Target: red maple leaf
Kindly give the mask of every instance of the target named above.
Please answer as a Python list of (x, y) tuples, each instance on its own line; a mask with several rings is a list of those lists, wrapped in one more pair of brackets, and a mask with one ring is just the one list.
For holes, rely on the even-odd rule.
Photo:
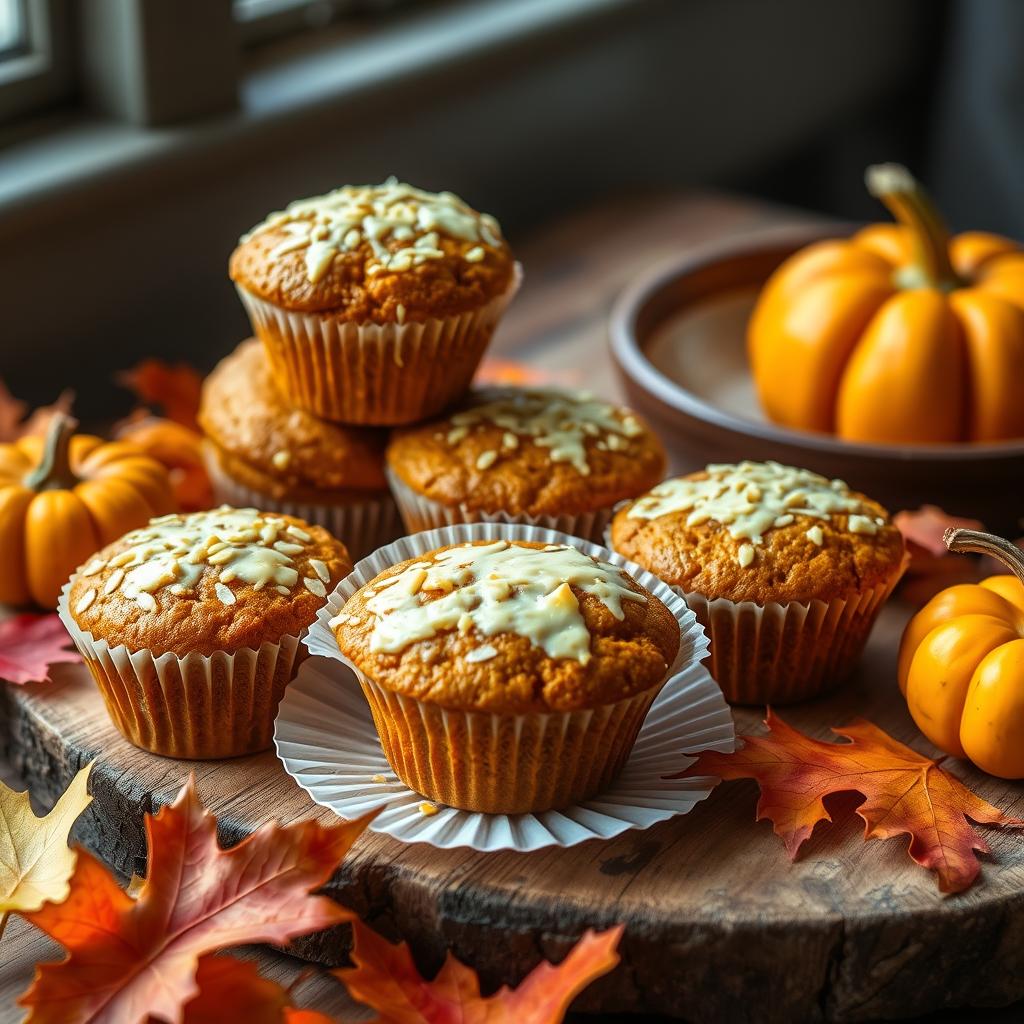
[(770, 736), (743, 736), (744, 746), (732, 753), (704, 752), (690, 768), (672, 778), (712, 774), (724, 780), (753, 778), (761, 789), (756, 820), (770, 819), (792, 860), (818, 823), (832, 820), (824, 805), (825, 796), (853, 790), (866, 798), (856, 811), (864, 821), (866, 840), (910, 836), (908, 851), (914, 861), (937, 873), (941, 892), (952, 893), (968, 888), (981, 871), (976, 852), (989, 853), (989, 847), (969, 822), (1024, 828), (1024, 820), (1008, 817), (943, 770), (939, 764), (899, 742), (868, 721), (860, 720), (832, 731), (851, 743), (830, 743), (812, 739), (785, 723), (768, 709), (766, 721)]
[(49, 666), (58, 663), (73, 663), (81, 661), (81, 656), (75, 651), (66, 649), (73, 641), (56, 614), (41, 615), (21, 614), (0, 623), (0, 678), (16, 684), (49, 680)]
[(369, 817), (326, 827), (310, 820), (287, 826), (266, 824), (233, 849), (221, 850), (217, 843), (216, 819), (202, 807), (191, 778), (174, 802), (146, 820), (150, 870), (136, 900), (122, 890), (108, 870), (88, 853), (81, 850), (65, 903), (49, 904), (25, 917), (68, 950), (64, 962), (39, 964), (32, 986), (18, 1001), (31, 1009), (28, 1020), (37, 1024), (85, 1024), (101, 1020), (108, 1024), (133, 1024), (150, 1016), (176, 1024), (182, 1021), (183, 1005), (203, 995), (197, 979), (200, 957), (220, 949), (255, 942), (287, 943), (292, 938), (352, 919), (352, 912), (311, 891), (324, 884), (368, 822)]
[(132, 391), (144, 404), (161, 406), (168, 419), (194, 430), (198, 429), (196, 419), (199, 407), (202, 384), (202, 377), (194, 368), (184, 364), (171, 365), (153, 358), (144, 360), (135, 367), (117, 374), (117, 382)]
[(478, 976), (449, 953), (437, 976), (428, 982), (419, 974), (406, 943), (393, 945), (357, 920), (353, 924), (355, 942), (351, 955), (356, 967), (332, 972), (344, 982), (352, 996), (380, 1012), (378, 1024), (558, 1024), (574, 997), (595, 978), (610, 971), (620, 961), (616, 949), (623, 931), (622, 925), (597, 934), (588, 930), (560, 964), (540, 963), (515, 990), (504, 987), (488, 998), (481, 997)]

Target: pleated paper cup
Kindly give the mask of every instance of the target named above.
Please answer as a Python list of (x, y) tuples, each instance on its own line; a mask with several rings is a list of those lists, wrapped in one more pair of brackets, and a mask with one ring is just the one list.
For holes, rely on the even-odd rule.
[(522, 524), (556, 531), (574, 537), (601, 543), (613, 513), (613, 506), (579, 514), (543, 515), (516, 515), (504, 512), (486, 512), (469, 508), (465, 504), (445, 505), (420, 494), (400, 479), (389, 466), (386, 471), (389, 483), (407, 532), (413, 533), (461, 524), (483, 523)]
[[(702, 660), (708, 648), (704, 632), (683, 599), (648, 572), (596, 544), (541, 527), (522, 524), (481, 523), (453, 525), (406, 537), (366, 557), (339, 585), (318, 614), (304, 642), (312, 653), (339, 660), (354, 672), (371, 709), (384, 752), (396, 775), (410, 788), (447, 806), (490, 814), (540, 813), (584, 801), (612, 783), (625, 764), (647, 712), (664, 685), (687, 667)], [(680, 652), (660, 683), (624, 700), (582, 711), (512, 714), (451, 710), (386, 690), (341, 653), (329, 624), (356, 590), (389, 567), (441, 547), (473, 541), (502, 539), (566, 545), (620, 566), (668, 607), (681, 626)]]
[(207, 442), (202, 449), (216, 504), (225, 503), (237, 508), (254, 507), (262, 511), (288, 514), (325, 528), (336, 538), (344, 543), (352, 560), (356, 561), (402, 534), (402, 524), (394, 498), (389, 492), (370, 492), (364, 497), (354, 497), (349, 501), (328, 503), (280, 500), (248, 487), (231, 477), (223, 468), (212, 446)]
[(128, 741), (147, 751), (164, 756), (185, 759), (215, 759), (239, 756), (264, 750), (273, 745), (273, 725), (282, 696), (305, 655), (298, 635), (287, 635), (256, 648), (214, 652), (209, 656), (193, 653), (180, 657), (170, 652), (158, 655), (147, 649), (132, 650), (124, 645), (113, 646), (78, 627), (68, 608), (69, 581), (62, 590), (57, 611), (100, 690), (113, 723)]
[(289, 311), (236, 286), (255, 333), (264, 344), (279, 386), (292, 403), (326, 419), (352, 424), (401, 425), (429, 418), (457, 400), (467, 389), (507, 305), (518, 289), (522, 274), (517, 263), (510, 288), (481, 308), (458, 315), (401, 324), (359, 324), (332, 317), (329, 312), (309, 313)]
[(899, 580), (900, 572), (891, 582), (828, 601), (819, 601), (757, 604), (751, 601), (737, 602), (722, 598), (712, 599), (673, 587), (686, 601), (710, 636), (709, 668), (730, 704), (785, 705), (820, 695), (840, 685), (851, 675), (861, 655), (878, 613)]

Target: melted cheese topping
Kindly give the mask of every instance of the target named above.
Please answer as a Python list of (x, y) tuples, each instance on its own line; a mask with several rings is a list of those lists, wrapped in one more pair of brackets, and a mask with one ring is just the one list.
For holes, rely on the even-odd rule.
[(548, 390), (511, 390), (498, 393), (494, 399), (453, 415), (450, 419), (452, 426), (445, 438), (449, 445), (458, 445), (474, 428), (485, 424), (500, 427), (505, 431), (500, 450), (494, 449), (483, 452), (475, 464), (481, 472), (495, 465), (501, 457), (517, 450), (520, 438), (530, 439), (536, 445), (549, 449), (551, 462), (569, 462), (582, 475), (589, 475), (590, 468), (587, 457), (587, 442), (591, 441), (596, 449), (617, 451), (628, 448), (628, 439), (643, 433), (643, 429), (637, 419), (628, 412), (585, 393), (571, 393)]
[[(275, 212), (241, 239), (243, 243), (263, 232), (277, 227), (289, 236), (270, 252), (272, 259), (304, 248), (308, 281), (316, 284), (327, 272), (336, 255), (352, 251), (365, 242), (369, 244), (375, 259), (365, 267), (369, 276), (384, 272), (404, 272), (429, 260), (442, 259), (445, 254), (438, 244), (441, 236), (467, 243), (481, 243), (498, 249), (502, 244), (501, 229), (494, 217), (478, 213), (451, 192), (430, 193), (390, 179), (381, 186), (345, 186), (327, 194), (292, 202), (285, 211)], [(482, 262), (487, 256), (485, 247), (475, 244), (461, 257), (468, 263)]]
[(820, 547), (824, 538), (818, 522), (830, 522), (835, 514), (847, 516), (846, 529), (849, 533), (873, 535), (884, 522), (840, 480), (830, 480), (812, 472), (775, 463), (743, 462), (737, 465), (717, 464), (708, 466), (704, 479), (678, 478), (665, 481), (633, 504), (628, 513), (630, 518), (653, 519), (677, 512), (688, 512), (686, 526), (696, 526), (712, 520), (722, 524), (732, 537), (745, 542), (738, 549), (737, 560), (744, 569), (755, 561), (755, 545), (762, 545), (765, 532), (790, 525), (799, 516), (818, 521), (807, 530), (807, 538)]
[[(219, 570), (215, 590), (218, 599), (227, 606), (236, 603), (231, 584), (246, 583), (258, 591), (270, 585), (285, 597), (300, 583), (321, 597), (326, 594), (327, 565), (314, 559), (310, 561), (312, 575), (301, 578), (293, 556), (301, 554), (314, 539), (304, 530), (281, 519), (265, 517), (255, 509), (235, 509), (225, 506), (213, 511), (163, 516), (124, 536), (129, 546), (107, 560), (95, 559), (81, 571), (84, 577), (94, 575), (108, 566), (114, 568), (103, 589), (104, 597), (120, 592), (148, 612), (157, 609), (155, 595), (166, 587), (172, 595), (191, 593), (209, 567)], [(92, 589), (78, 603), (76, 611), (83, 611), (98, 596)]]
[[(374, 618), (370, 641), (370, 650), (396, 654), (412, 644), (453, 629), (464, 633), (474, 630), (486, 637), (508, 632), (522, 636), (553, 658), (573, 658), (584, 664), (590, 659), (590, 636), (572, 587), (597, 597), (618, 620), (624, 618), (623, 601), (646, 602), (646, 597), (630, 589), (621, 570), (568, 547), (529, 548), (502, 540), (488, 544), (466, 544), (436, 554), (434, 561), (416, 560), (398, 574), (370, 585), (366, 608)], [(479, 662), (497, 654), (492, 646), (484, 645), (466, 659)], [(334, 628), (351, 618), (345, 610), (329, 624)]]

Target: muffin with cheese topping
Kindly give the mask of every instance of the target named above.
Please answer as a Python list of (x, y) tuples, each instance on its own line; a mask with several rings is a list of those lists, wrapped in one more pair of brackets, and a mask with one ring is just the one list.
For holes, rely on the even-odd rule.
[(270, 747), (277, 706), (300, 660), (299, 641), (333, 586), (352, 569), (345, 547), (322, 528), (287, 515), (224, 507), (207, 512), (163, 516), (109, 544), (76, 571), (62, 593), (58, 609), (100, 690), (116, 727), (134, 744), (155, 753), (180, 758), (221, 758), (250, 753)]
[(204, 457), (218, 502), (286, 513), (325, 527), (343, 542), (355, 561), (402, 534), (400, 520), (384, 474), (385, 430), (346, 426), (318, 418), (305, 411), (290, 407), (275, 384), (264, 349), (258, 340), (249, 338), (219, 364), (204, 381), (198, 419), (205, 436)]
[(524, 523), (543, 526), (600, 543), (616, 503), (643, 493), (664, 477), (666, 458), (659, 440), (636, 413), (588, 394), (549, 389), (495, 388), (476, 392), (456, 410), (439, 419), (395, 432), (387, 450), (387, 470), (407, 531), (412, 532), (458, 523), (483, 521)]
[(278, 381), (290, 401), (322, 417), (352, 424), (393, 425), (417, 421), (438, 412), (465, 392), (504, 309), (518, 286), (520, 272), (495, 218), (475, 211), (451, 192), (430, 193), (392, 179), (379, 186), (345, 186), (325, 195), (294, 202), (245, 234), (230, 259), (230, 275), (249, 314), (255, 333), (266, 347)]
[(471, 542), (437, 549), (384, 571), (353, 594), (330, 623), (343, 657), (354, 667), (371, 709), (385, 753), (396, 774), (411, 788), (439, 802), (472, 811), (515, 814), (568, 806), (604, 789), (623, 767), (645, 716), (675, 662), (680, 644), (680, 624), (666, 606), (619, 568), (568, 546), (500, 540)]
[(855, 666), (880, 608), (901, 576), (906, 560), (903, 538), (882, 506), (844, 484), (801, 469), (770, 463), (743, 462), (737, 465), (711, 465), (701, 472), (667, 481), (617, 511), (610, 530), (611, 548), (657, 575), (683, 595), (710, 634), (710, 670), (731, 702), (781, 704), (814, 696), (842, 682)]

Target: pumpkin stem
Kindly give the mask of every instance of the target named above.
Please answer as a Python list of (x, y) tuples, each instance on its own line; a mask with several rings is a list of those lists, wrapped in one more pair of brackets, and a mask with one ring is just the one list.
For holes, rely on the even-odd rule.
[(972, 552), (992, 556), (1024, 583), (1024, 552), (1011, 542), (998, 536), (974, 530), (959, 528), (949, 528), (944, 532), (943, 541), (950, 551), (959, 553)]
[(952, 265), (949, 254), (950, 235), (940, 214), (931, 199), (910, 172), (902, 165), (889, 163), (869, 166), (865, 174), (865, 184), (870, 194), (880, 200), (911, 236), (913, 247), (913, 264), (898, 271), (897, 282), (904, 287), (933, 287), (951, 291), (962, 284)]
[(67, 489), (73, 487), (78, 481), (70, 466), (70, 444), (72, 436), (78, 424), (76, 420), (64, 413), (58, 412), (53, 417), (49, 425), (40, 462), (24, 479), (24, 485), (31, 490), (40, 491), (55, 489)]

